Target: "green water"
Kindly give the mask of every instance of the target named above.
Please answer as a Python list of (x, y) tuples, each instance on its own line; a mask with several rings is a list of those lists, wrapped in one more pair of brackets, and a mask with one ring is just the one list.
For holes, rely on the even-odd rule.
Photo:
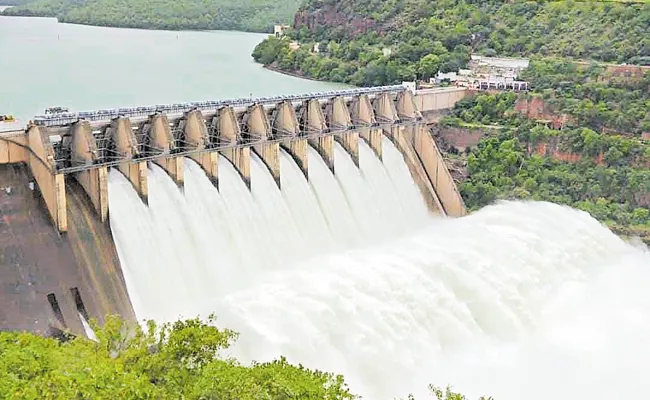
[(15, 114), (22, 122), (52, 106), (63, 106), (75, 111), (208, 100), (224, 98), (289, 94), (327, 90), (343, 87), (342, 85), (304, 80), (269, 71), (254, 62), (249, 54), (266, 35), (223, 31), (189, 32), (153, 31), (94, 27), (57, 23), (55, 19), (0, 17), (0, 114)]

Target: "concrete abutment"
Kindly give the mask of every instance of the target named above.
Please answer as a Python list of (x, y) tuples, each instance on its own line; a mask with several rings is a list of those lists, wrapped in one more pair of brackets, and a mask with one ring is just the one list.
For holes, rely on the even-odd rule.
[(138, 194), (146, 204), (148, 200), (147, 169), (147, 162), (138, 162), (133, 159), (141, 155), (141, 150), (129, 119), (124, 117), (113, 119), (107, 129), (106, 135), (112, 144), (113, 150), (119, 158), (124, 161), (118, 164), (117, 168), (131, 183)]
[(169, 157), (162, 157), (154, 159), (154, 162), (167, 172), (172, 179), (179, 187), (183, 187), (184, 177), (184, 162), (182, 157), (175, 157), (171, 154), (178, 148), (177, 139), (173, 136), (167, 116), (161, 113), (158, 113), (151, 116), (144, 128), (146, 136), (148, 135), (147, 142), (150, 152), (160, 155), (169, 155)]

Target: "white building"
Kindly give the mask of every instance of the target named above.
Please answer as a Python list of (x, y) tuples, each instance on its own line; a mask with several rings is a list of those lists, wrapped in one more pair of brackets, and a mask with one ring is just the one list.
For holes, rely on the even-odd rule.
[(279, 38), (284, 35), (284, 34), (290, 27), (289, 25), (277, 24), (278, 25), (274, 25), (274, 34), (276, 38)]
[(430, 83), (440, 84), (443, 81), (455, 82), (458, 80), (458, 76), (457, 72), (453, 72), (443, 73), (439, 71), (438, 72), (435, 77), (430, 79)]

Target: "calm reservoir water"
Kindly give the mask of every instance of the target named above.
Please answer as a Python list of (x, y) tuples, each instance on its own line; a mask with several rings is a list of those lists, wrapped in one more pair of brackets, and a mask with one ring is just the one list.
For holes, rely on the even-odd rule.
[(52, 106), (65, 106), (77, 111), (86, 110), (207, 100), (234, 97), (288, 94), (327, 90), (343, 87), (337, 84), (304, 80), (269, 71), (253, 61), (250, 55), (257, 43), (264, 39), (264, 34), (219, 31), (199, 32), (155, 31), (94, 27), (57, 23), (56, 19), (0, 17), (0, 114), (13, 114), (22, 120), (26, 120)]

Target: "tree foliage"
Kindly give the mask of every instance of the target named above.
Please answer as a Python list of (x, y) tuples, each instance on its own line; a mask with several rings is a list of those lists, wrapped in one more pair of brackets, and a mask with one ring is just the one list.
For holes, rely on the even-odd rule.
[[(455, 70), (466, 65), (471, 53), (518, 56), (527, 55), (567, 57), (578, 59), (590, 59), (613, 63), (650, 64), (650, 37), (646, 34), (650, 21), (650, 3), (641, 4), (589, 1), (509, 1), (441, 0), (433, 2), (425, 0), (312, 0), (303, 8), (311, 23), (291, 32), (291, 38), (300, 42), (306, 50), (293, 57), (288, 46), (274, 46), (271, 39), (261, 44), (255, 54), (266, 53), (267, 57), (256, 60), (288, 70), (301, 72), (313, 78), (344, 82), (356, 85), (377, 85), (398, 83), (403, 80), (427, 79), (437, 67), (443, 72)], [(311, 54), (308, 50), (320, 42), (322, 51), (318, 54)], [(357, 29), (361, 22), (370, 27), (365, 31)]]
[[(431, 395), (437, 400), (468, 400), (466, 396), (452, 390), (452, 389), (449, 385), (444, 389), (433, 385), (429, 385), (429, 391)], [(477, 400), (495, 400), (491, 397), (488, 397), (482, 396)], [(416, 400), (413, 395), (409, 395), (406, 400)]]
[(0, 398), (43, 399), (179, 399), (234, 399), (247, 400), (270, 399), (277, 400), (294, 399), (317, 400), (354, 399), (347, 389), (342, 377), (289, 364), (284, 358), (270, 362), (245, 366), (232, 359), (221, 358), (218, 354), (232, 344), (237, 336), (234, 332), (216, 328), (212, 317), (207, 323), (196, 319), (158, 326), (150, 322), (147, 329), (128, 327), (119, 318), (111, 317), (102, 329), (96, 328), (97, 343), (80, 337), (64, 342), (27, 333), (0, 332)]
[[(594, 217), (611, 225), (650, 227), (650, 147), (636, 140), (602, 135), (585, 128), (566, 131), (557, 131), (542, 127), (524, 126), (484, 138), (467, 158), (469, 178), (459, 186), (467, 206), (474, 210), (500, 199), (531, 199), (565, 204), (587, 211)], [(540, 154), (534, 150), (537, 143), (549, 143), (548, 138), (555, 138), (553, 142), (561, 151), (578, 155), (580, 160), (567, 162), (551, 154)]]
[(531, 82), (535, 93), (541, 95), (555, 114), (566, 114), (572, 117), (569, 125), (586, 127), (599, 131), (604, 129), (627, 134), (639, 134), (644, 131), (650, 132), (650, 68), (639, 78), (614, 75), (603, 66), (596, 64), (579, 65), (569, 60), (536, 58), (531, 61), (529, 68), (523, 72), (522, 78)]
[(236, 30), (262, 32), (272, 32), (274, 23), (286, 23), (291, 22), (301, 0), (240, 0), (236, 1), (224, 0), (50, 0), (34, 0), (25, 5), (4, 10), (4, 15), (57, 17), (60, 22), (102, 26), (153, 29), (184, 30)]

